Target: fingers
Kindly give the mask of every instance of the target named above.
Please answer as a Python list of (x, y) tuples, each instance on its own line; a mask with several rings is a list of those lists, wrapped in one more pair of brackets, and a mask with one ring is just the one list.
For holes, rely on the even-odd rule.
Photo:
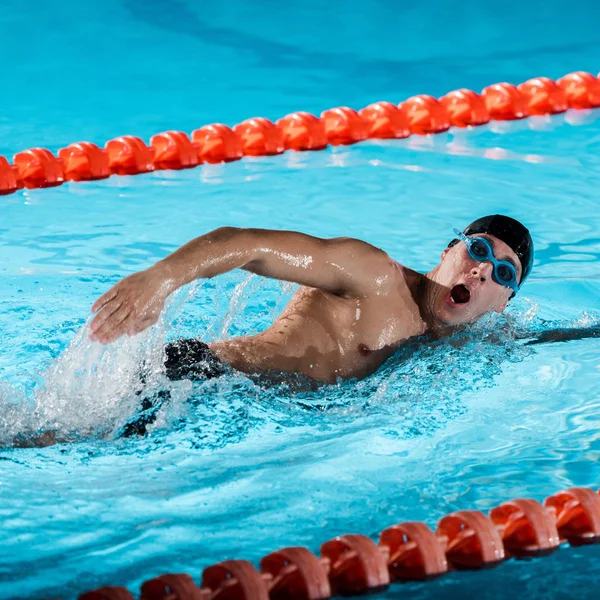
[(90, 328), (94, 336), (97, 332), (115, 313), (118, 310), (123, 306), (123, 302), (119, 301), (115, 298), (116, 299), (104, 305), (104, 306), (91, 322)]
[(103, 344), (107, 344), (113, 342), (124, 334), (126, 334), (131, 337), (140, 333), (157, 322), (158, 318), (157, 314), (140, 317), (139, 313), (134, 309), (128, 309), (127, 306), (122, 306), (119, 310), (115, 311), (94, 334), (90, 336), (93, 341), (97, 341)]
[(118, 292), (118, 286), (114, 286), (104, 294), (93, 304), (92, 308), (92, 312), (97, 312), (101, 308), (107, 303), (113, 300), (117, 296)]
[(130, 337), (135, 336), (156, 323), (158, 317), (146, 317), (140, 320), (136, 316), (132, 311), (120, 322), (111, 329), (104, 333), (104, 337), (98, 340), (102, 343), (110, 343), (125, 333)]
[(97, 312), (90, 325), (91, 332), (90, 339), (105, 344), (112, 342), (125, 333), (132, 335), (137, 334), (156, 322), (163, 306), (164, 300), (153, 279), (145, 272), (141, 272), (129, 276), (114, 286), (94, 303), (92, 310)]
[[(97, 341), (103, 344), (107, 344), (115, 340), (127, 331), (128, 324), (125, 322), (132, 314), (132, 308), (128, 305), (122, 305), (105, 318), (103, 322), (96, 329), (90, 337), (93, 341)], [(97, 316), (100, 317), (102, 313)]]

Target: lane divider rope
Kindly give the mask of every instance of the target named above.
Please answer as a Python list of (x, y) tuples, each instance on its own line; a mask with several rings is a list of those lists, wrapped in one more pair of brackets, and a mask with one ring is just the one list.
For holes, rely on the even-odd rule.
[[(138, 600), (326, 600), (335, 595), (349, 596), (384, 591), (391, 583), (430, 580), (455, 570), (475, 570), (492, 568), (509, 558), (518, 559), (550, 555), (565, 543), (576, 546), (600, 543), (600, 493), (587, 488), (573, 487), (548, 497), (542, 504), (532, 499), (518, 499), (506, 502), (492, 509), (488, 515), (476, 510), (463, 510), (441, 517), (434, 532), (424, 522), (404, 522), (388, 528), (380, 534), (378, 544), (365, 535), (351, 534), (339, 536), (321, 545), (319, 558), (303, 546), (284, 548), (261, 558), (258, 570), (247, 560), (227, 560), (205, 568), (198, 587), (189, 573), (167, 574), (143, 582)], [(108, 586), (80, 594), (79, 600), (136, 600), (125, 587)]]
[(564, 112), (568, 109), (587, 109), (600, 107), (600, 79), (589, 73), (578, 71), (554, 81), (545, 77), (531, 79), (517, 86), (509, 83), (497, 83), (484, 88), (480, 95), (469, 89), (455, 90), (438, 99), (428, 95), (416, 95), (396, 105), (390, 102), (377, 102), (357, 111), (348, 107), (339, 107), (323, 111), (320, 117), (304, 112), (291, 113), (274, 123), (262, 117), (248, 119), (232, 128), (222, 124), (210, 124), (193, 131), (190, 137), (181, 131), (168, 131), (153, 136), (148, 146), (138, 137), (127, 135), (109, 140), (102, 149), (90, 142), (75, 143), (59, 150), (57, 157), (45, 148), (35, 148), (16, 153), (12, 164), (0, 155), (0, 195), (12, 193), (22, 188), (41, 188), (57, 186), (67, 181), (85, 181), (105, 179), (112, 175), (129, 175), (147, 173), (156, 170), (193, 168), (200, 164), (236, 161), (245, 156), (278, 155), (287, 150), (303, 151), (324, 149), (329, 145), (348, 145), (371, 138), (389, 139), (446, 132), (451, 126), (470, 127), (486, 124), (491, 120), (513, 120), (535, 115), (548, 115)]

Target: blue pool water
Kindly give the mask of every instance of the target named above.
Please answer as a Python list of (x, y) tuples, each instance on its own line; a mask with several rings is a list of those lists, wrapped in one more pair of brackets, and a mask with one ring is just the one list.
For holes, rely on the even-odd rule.
[[(598, 339), (525, 347), (514, 334), (560, 326), (586, 326), (600, 319), (600, 218), (596, 202), (600, 176), (600, 112), (590, 111), (393, 142), (373, 142), (316, 153), (244, 160), (238, 163), (21, 192), (0, 198), (0, 330), (4, 347), (0, 359), (0, 598), (76, 598), (80, 592), (105, 584), (124, 584), (136, 593), (142, 581), (159, 573), (185, 571), (197, 577), (205, 566), (230, 557), (254, 560), (282, 546), (304, 545), (316, 551), (321, 542), (350, 531), (372, 535), (402, 520), (424, 520), (432, 526), (449, 511), (467, 508), (486, 510), (511, 497), (542, 498), (570, 485), (597, 486), (600, 476)], [(43, 144), (53, 150), (81, 138), (98, 143), (127, 132), (145, 137), (172, 127), (188, 131), (212, 121), (234, 122), (259, 114), (273, 119), (294, 110), (319, 111), (342, 103), (358, 108), (378, 99), (398, 101), (413, 93), (441, 94), (458, 87), (480, 88), (501, 79), (517, 83), (534, 75), (558, 76), (578, 68), (598, 72), (598, 5), (584, 1), (568, 14), (557, 1), (511, 15), (490, 2), (438, 2), (406, 9), (393, 2), (306, 2), (286, 7), (275, 1), (210, 3), (110, 0), (99, 5), (28, 3), (26, 8), (14, 0), (5, 4), (0, 18), (4, 89), (0, 101), (0, 155)], [(123, 276), (146, 267), (190, 239), (221, 225), (295, 229), (319, 236), (355, 235), (383, 248), (395, 258), (418, 270), (430, 270), (456, 227), (495, 210), (507, 212), (531, 226), (537, 249), (534, 273), (505, 315), (486, 320), (460, 339), (402, 350), (374, 376), (309, 393), (259, 387), (240, 375), (201, 384), (171, 383), (174, 400), (147, 438), (123, 440), (116, 433), (136, 410), (134, 372), (142, 359), (158, 362), (164, 341), (184, 334), (210, 339), (261, 330), (284, 304), (295, 288), (237, 272), (187, 288), (173, 298), (158, 328), (104, 349), (86, 339), (92, 301)], [(540, 596), (544, 598), (594, 597), (600, 549), (582, 547), (533, 562), (509, 562), (490, 572), (454, 574), (433, 583), (392, 587), (381, 598)], [(14, 439), (50, 427), (68, 442), (46, 448), (13, 448)]]

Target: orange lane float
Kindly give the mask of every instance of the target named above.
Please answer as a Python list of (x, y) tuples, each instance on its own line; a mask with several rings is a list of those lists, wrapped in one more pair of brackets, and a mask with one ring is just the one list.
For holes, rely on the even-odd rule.
[(477, 569), (494, 567), (505, 559), (505, 552), (501, 537), (493, 522), (479, 511), (467, 510), (455, 512), (441, 519), (436, 530), (436, 535), (444, 541), (446, 546), (445, 551), (448, 562), (456, 569)]
[(394, 138), (398, 139), (410, 136), (411, 132), (409, 121), (405, 111), (390, 102), (381, 101), (372, 104), (360, 110), (359, 114), (367, 124), (367, 134), (368, 138), (390, 139)]
[[(257, 571), (251, 563), (244, 560), (229, 560), (214, 565), (205, 569), (202, 576), (201, 587), (197, 586), (190, 575), (184, 573), (176, 574), (166, 574), (144, 582), (141, 587), (140, 600), (269, 600), (269, 584), (270, 578)], [(113, 600), (113, 597), (106, 597), (106, 600)], [(95, 600), (92, 598), (83, 600)]]
[(578, 71), (567, 75), (557, 80), (557, 84), (563, 89), (566, 95), (568, 104), (570, 108), (581, 109), (595, 108), (600, 106), (600, 80), (588, 72)]
[(98, 180), (107, 178), (111, 175), (107, 151), (89, 142), (79, 142), (68, 146), (59, 150), (58, 155), (63, 162), (65, 179), (75, 181), (83, 181)]
[[(144, 582), (141, 587), (140, 600), (325, 600), (335, 595), (361, 595), (386, 589), (390, 582), (428, 580), (443, 575), (450, 570), (478, 569), (491, 568), (508, 558), (541, 557), (556, 551), (564, 540), (575, 546), (600, 543), (600, 493), (586, 488), (570, 488), (547, 498), (543, 504), (531, 499), (521, 499), (505, 502), (491, 510), (489, 518), (480, 511), (469, 510), (457, 511), (440, 519), (435, 533), (422, 522), (406, 522), (394, 525), (381, 533), (378, 545), (366, 536), (353, 534), (344, 535), (322, 544), (320, 558), (303, 547), (283, 548), (260, 559), (260, 571), (246, 560), (228, 560), (205, 568), (198, 586), (189, 574), (166, 574)], [(125, 588), (108, 586), (79, 595), (79, 600), (134, 600), (134, 596)]]
[(135, 600), (132, 594), (124, 587), (111, 586), (108, 586), (87, 592), (79, 596), (78, 600)]
[(440, 102), (447, 112), (449, 117), (450, 123), (455, 126), (462, 127), (475, 126), (484, 124), (490, 122), (490, 115), (482, 96), (469, 89), (460, 89), (449, 93), (440, 98)]
[(560, 537), (567, 540), (573, 546), (592, 544), (600, 542), (600, 496), (586, 488), (571, 488), (545, 499), (545, 506), (553, 512)]
[(505, 550), (511, 555), (516, 557), (537, 556), (543, 556), (551, 553), (559, 548), (560, 540), (555, 521), (550, 511), (538, 502), (530, 499), (517, 499), (513, 501), (506, 502), (490, 511), (490, 517), (501, 533)]
[(269, 578), (269, 600), (322, 600), (330, 598), (332, 593), (328, 577), (330, 569), (330, 562), (326, 559), (319, 559), (307, 549), (300, 547), (294, 547), (282, 549), (269, 555), (260, 560), (261, 572)]
[(5, 157), (0, 156), (0, 195), (10, 194), (23, 187), (23, 184), (18, 175), (18, 170), (16, 166), (10, 165)]
[(257, 117), (246, 120), (239, 124), (234, 126), (233, 130), (241, 138), (243, 155), (251, 156), (276, 155), (283, 153), (285, 149), (283, 139), (283, 135), (281, 129), (269, 120), (262, 117)]
[(405, 522), (391, 527), (383, 531), (380, 536), (379, 545), (387, 549), (388, 556), (387, 561), (390, 574), (392, 581), (428, 580), (445, 574), (448, 570), (448, 563), (445, 552), (445, 541), (440, 540), (429, 528), (425, 523), (417, 522)]
[(557, 83), (550, 79), (545, 77), (537, 77), (529, 80), (517, 86), (523, 96), (526, 103), (529, 115), (545, 115), (565, 112), (568, 108), (567, 97), (564, 90)]
[(328, 141), (323, 122), (318, 117), (306, 112), (296, 112), (279, 119), (276, 124), (282, 132), (284, 146), (286, 150), (295, 150), (299, 151), (312, 150), (322, 150), (328, 145)]
[(65, 179), (62, 161), (53, 155), (49, 150), (42, 148), (35, 148), (15, 154), (13, 161), (17, 169), (19, 178), (27, 188), (36, 188), (51, 187), (61, 185)]
[(192, 140), (197, 150), (199, 161), (214, 164), (224, 162), (231, 162), (243, 158), (242, 142), (240, 138), (232, 129), (225, 125), (217, 123), (204, 126), (192, 132)]
[(267, 580), (250, 562), (243, 560), (228, 560), (209, 567), (203, 571), (201, 587), (212, 591), (210, 598), (229, 600), (269, 600)]
[(332, 109), (326, 110), (321, 113), (321, 120), (324, 125), (326, 136), (330, 144), (335, 145), (347, 145), (366, 140), (368, 133), (367, 123), (362, 118), (357, 111), (348, 107), (338, 107)]
[(109, 167), (112, 173), (120, 175), (131, 175), (149, 172), (154, 170), (153, 155), (153, 151), (140, 138), (128, 135), (113, 139), (107, 142), (105, 146), (108, 153)]
[(520, 119), (528, 116), (527, 106), (524, 97), (517, 87), (512, 84), (503, 82), (483, 88), (482, 95), (492, 120), (511, 120)]
[(171, 169), (176, 170), (195, 167), (199, 164), (198, 152), (192, 142), (185, 133), (178, 131), (169, 131), (153, 136), (150, 140), (150, 146), (153, 150), (153, 162), (155, 169)]
[(411, 132), (416, 134), (423, 135), (443, 132), (448, 130), (450, 126), (450, 122), (448, 113), (440, 101), (431, 96), (422, 94), (412, 97), (399, 104), (399, 108), (404, 111), (408, 119)]
[(210, 600), (211, 590), (206, 589), (202, 590), (195, 584), (191, 576), (187, 574), (166, 574), (144, 582), (141, 587), (140, 600), (166, 600), (170, 598), (176, 599), (205, 600)]
[(193, 131), (190, 139), (185, 132), (169, 131), (151, 137), (149, 146), (138, 137), (127, 135), (108, 141), (103, 149), (89, 142), (80, 142), (59, 150), (57, 158), (44, 148), (34, 148), (16, 154), (12, 165), (0, 156), (0, 195), (10, 194), (21, 188), (50, 187), (60, 185), (65, 181), (83, 181), (103, 179), (111, 175), (129, 175), (146, 173), (161, 169), (183, 169), (206, 163), (234, 162), (245, 156), (263, 156), (276, 155), (288, 150), (302, 151), (323, 149), (329, 145), (348, 145), (368, 139), (399, 139), (413, 134), (428, 135), (446, 131), (450, 126), (463, 127), (482, 125), (491, 120), (515, 120), (531, 115), (545, 115), (563, 112), (568, 108), (585, 109), (600, 107), (600, 79), (587, 72), (576, 71), (554, 81), (545, 77), (534, 78), (516, 86), (509, 83), (497, 83), (484, 88), (480, 95), (469, 89), (455, 90), (438, 99), (428, 95), (414, 96), (397, 105), (383, 101), (374, 103), (358, 111), (344, 106), (323, 111), (319, 118), (307, 112), (292, 113), (274, 123), (263, 117), (248, 119), (231, 128), (223, 124), (209, 124)]
[(333, 592), (342, 595), (352, 595), (370, 593), (387, 588), (390, 582), (390, 577), (387, 567), (387, 553), (384, 548), (378, 546), (367, 536), (351, 534), (338, 537), (325, 543), (321, 547), (321, 555), (329, 561), (330, 565), (329, 576)]

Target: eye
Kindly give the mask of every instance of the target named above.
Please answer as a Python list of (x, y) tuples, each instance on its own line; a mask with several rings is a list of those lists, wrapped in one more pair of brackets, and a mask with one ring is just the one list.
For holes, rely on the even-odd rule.
[(485, 243), (476, 240), (471, 243), (471, 250), (473, 254), (479, 258), (486, 258), (488, 255), (488, 249)]
[(499, 265), (497, 268), (497, 276), (500, 280), (504, 282), (508, 282), (512, 280), (514, 272), (511, 268), (505, 265)]

